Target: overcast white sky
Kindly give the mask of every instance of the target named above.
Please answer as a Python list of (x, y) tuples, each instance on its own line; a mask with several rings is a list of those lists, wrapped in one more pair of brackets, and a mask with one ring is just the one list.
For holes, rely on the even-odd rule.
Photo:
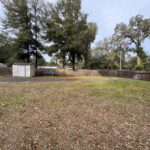
[[(116, 24), (121, 23), (121, 22), (128, 23), (128, 22), (130, 18), (139, 14), (143, 15), (146, 18), (150, 18), (150, 0), (82, 0), (82, 10), (87, 13), (89, 14), (88, 19), (88, 21), (92, 22), (96, 22), (98, 26), (99, 30), (98, 31), (97, 37), (95, 42), (102, 40), (103, 38), (108, 37), (112, 35)], [(144, 48), (147, 53), (150, 54), (150, 40), (147, 40), (144, 44)], [(3, 12), (1, 4), (0, 6), (0, 15), (2, 18), (3, 14)], [(48, 0), (51, 2), (55, 2), (58, 0)]]

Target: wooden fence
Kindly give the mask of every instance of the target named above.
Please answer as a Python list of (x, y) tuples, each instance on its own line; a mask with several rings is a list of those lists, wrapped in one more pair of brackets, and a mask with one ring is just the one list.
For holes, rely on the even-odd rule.
[[(99, 75), (104, 76), (111, 76), (116, 77), (129, 78), (139, 80), (145, 80), (150, 81), (150, 72), (146, 71), (139, 71), (123, 70), (81, 70), (83, 69), (75, 71), (71, 70), (61, 69), (37, 69), (36, 72), (36, 76), (44, 76), (45, 71), (46, 72), (50, 72), (55, 74), (53, 75), (64, 76), (101, 76)], [(11, 75), (12, 73), (12, 72), (11, 68), (3, 68), (5, 69), (0, 68), (0, 75)]]
[(12, 75), (12, 69), (10, 68), (0, 68), (0, 75)]
[(127, 78), (139, 80), (143, 80), (150, 81), (150, 72), (146, 71), (138, 71), (124, 70), (111, 70), (113, 71), (109, 70), (105, 70), (107, 71), (101, 70), (99, 70), (100, 74), (100, 75), (107, 76), (111, 76), (118, 77)]
[(101, 76), (99, 75), (104, 76), (110, 76), (117, 77), (128, 78), (140, 80), (146, 80), (150, 81), (150, 72), (144, 71), (139, 71), (123, 70), (77, 70), (77, 71), (62, 69), (37, 69), (36, 73), (39, 77), (39, 75), (43, 75), (44, 72), (52, 72), (57, 75), (60, 76)]

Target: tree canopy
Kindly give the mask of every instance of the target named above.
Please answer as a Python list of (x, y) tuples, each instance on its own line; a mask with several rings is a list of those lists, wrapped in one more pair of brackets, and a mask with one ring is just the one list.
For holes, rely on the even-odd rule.
[[(99, 63), (97, 66), (100, 68), (105, 69), (105, 68), (110, 69), (137, 69), (144, 69), (144, 66), (147, 66), (148, 62), (148, 59), (144, 50), (142, 46), (145, 40), (150, 37), (150, 19), (145, 19), (142, 15), (138, 15), (136, 16), (131, 18), (129, 22), (127, 25), (123, 23), (117, 24), (114, 33), (111, 37), (105, 39), (99, 42), (94, 50), (94, 55), (95, 53), (93, 60), (94, 67), (95, 69), (97, 63)], [(133, 65), (133, 59), (135, 60), (134, 56), (132, 60), (131, 58), (130, 60), (130, 52), (138, 54), (137, 55), (137, 63)], [(94, 58), (95, 60), (96, 63), (94, 63)], [(132, 68), (131, 66), (130, 64), (132, 64)]]
[(96, 24), (92, 23), (87, 24), (87, 14), (83, 13), (81, 10), (81, 0), (61, 0), (55, 5), (49, 5), (50, 7), (49, 12), (50, 18), (49, 16), (46, 22), (47, 31), (46, 34), (46, 39), (47, 39), (51, 42), (51, 46), (49, 48), (48, 52), (51, 54), (56, 53), (58, 57), (62, 59), (63, 63), (63, 66), (65, 66), (67, 61), (71, 62), (73, 70), (74, 69), (75, 70), (76, 63), (85, 58), (85, 60), (89, 59), (89, 54), (90, 44), (94, 41), (96, 34), (97, 28)]
[[(30, 59), (32, 55), (36, 55), (34, 56), (38, 57), (37, 49), (41, 47), (41, 44), (39, 39), (40, 25), (39, 26), (40, 18), (39, 13), (41, 8), (40, 7), (40, 0), (1, 0), (2, 3), (5, 9), (5, 19), (3, 22), (5, 29), (9, 34), (9, 36), (12, 36), (14, 41), (14, 49), (16, 49), (18, 58), (24, 60), (26, 59), (29, 64), (30, 60)], [(42, 50), (40, 49), (38, 49), (38, 50)]]
[(142, 45), (146, 38), (150, 37), (150, 19), (143, 19), (145, 18), (141, 15), (137, 15), (137, 16), (131, 18), (128, 25), (127, 25), (123, 23), (117, 25), (115, 29), (115, 34), (119, 36), (121, 38), (125, 40), (129, 40), (130, 41), (130, 45), (133, 44), (134, 44), (134, 48), (133, 49), (135, 53), (136, 51), (137, 57), (137, 65), (141, 65), (142, 62), (141, 62), (143, 58), (145, 55), (145, 53), (143, 49)]
[[(145, 19), (142, 15), (138, 15), (130, 19), (128, 24), (122, 23), (116, 25), (113, 35), (102, 40), (95, 45), (94, 48), (92, 44), (95, 40), (97, 32), (97, 27), (96, 23), (92, 22), (88, 22), (88, 14), (82, 11), (81, 0), (59, 0), (54, 4), (48, 1), (38, 0), (0, 0), (4, 6), (5, 12), (5, 17), (3, 21), (3, 31), (0, 31), (0, 62), (9, 64), (10, 65), (15, 62), (32, 62), (36, 67), (42, 63), (44, 63), (43, 54), (45, 53), (49, 55), (52, 59), (56, 61), (56, 64), (60, 65), (64, 68), (70, 66), (74, 71), (76, 68), (97, 69), (121, 69), (144, 68), (145, 66), (149, 66), (149, 58), (147, 56), (143, 47), (143, 44), (146, 39), (150, 38), (150, 18)], [(135, 65), (135, 57), (132, 56), (131, 52), (137, 55)]]

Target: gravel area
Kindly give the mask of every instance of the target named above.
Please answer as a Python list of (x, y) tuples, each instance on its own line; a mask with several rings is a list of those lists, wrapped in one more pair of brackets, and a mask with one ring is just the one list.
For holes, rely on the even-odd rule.
[(47, 82), (62, 81), (73, 81), (77, 79), (74, 78), (63, 78), (57, 77), (59, 78), (55, 77), (37, 77), (27, 78), (13, 77), (0, 77), (0, 82), (9, 82), (7, 83), (12, 82)]

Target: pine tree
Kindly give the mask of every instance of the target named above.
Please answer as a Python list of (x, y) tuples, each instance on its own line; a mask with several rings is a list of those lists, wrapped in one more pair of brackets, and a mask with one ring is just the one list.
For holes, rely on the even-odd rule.
[(15, 48), (18, 49), (18, 55), (23, 59), (25, 59), (26, 58), (28, 63), (30, 62), (30, 58), (31, 52), (32, 50), (30, 46), (33, 41), (33, 37), (31, 29), (31, 17), (29, 13), (28, 5), (27, 0), (1, 0), (5, 9), (5, 13), (6, 17), (4, 21), (4, 25), (7, 30), (10, 31), (11, 29), (11, 35), (12, 33), (14, 37), (15, 35)]
[(41, 19), (39, 15), (42, 8), (41, 5), (42, 4), (40, 0), (1, 0), (2, 3), (5, 9), (5, 19), (3, 23), (5, 28), (14, 38), (14, 48), (17, 49), (18, 53), (18, 59), (27, 60), (27, 63), (31, 62), (30, 61), (30, 57), (34, 55), (35, 57), (36, 55), (36, 68), (37, 66), (37, 60), (38, 56), (40, 59), (41, 55), (39, 52), (42, 48), (42, 45), (40, 41), (40, 30), (41, 26), (39, 25), (40, 23), (40, 19)]
[(29, 7), (30, 8), (31, 20), (32, 29), (33, 37), (34, 40), (33, 41), (32, 50), (33, 48), (33, 53), (32, 53), (35, 57), (35, 66), (37, 69), (38, 63), (38, 59), (40, 60), (42, 56), (40, 52), (43, 50), (42, 41), (41, 33), (42, 31), (41, 32), (42, 28), (42, 17), (43, 17), (42, 15), (44, 7), (44, 2), (41, 1), (43, 0), (30, 0)]

